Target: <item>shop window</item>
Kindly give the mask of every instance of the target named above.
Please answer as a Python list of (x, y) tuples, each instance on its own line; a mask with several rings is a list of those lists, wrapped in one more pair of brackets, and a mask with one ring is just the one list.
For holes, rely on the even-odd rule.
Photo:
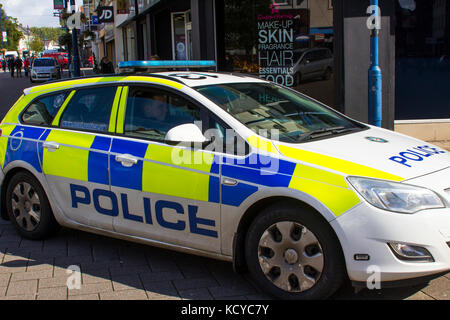
[(448, 107), (450, 100), (448, 92), (448, 85), (450, 81), (450, 27), (450, 10), (449, 1), (409, 0), (396, 0), (396, 28), (395, 32), (396, 44), (396, 103), (396, 120), (427, 119), (446, 119), (450, 118)]
[(192, 58), (192, 29), (191, 14), (190, 9), (189, 11), (177, 13), (172, 13), (172, 17), (173, 47), (173, 55), (175, 58), (175, 60), (188, 60)]
[(329, 0), (251, 0), (247, 1), (225, 0), (224, 10), (225, 22), (225, 59), (223, 67), (223, 71), (244, 73), (260, 77), (273, 82), (291, 87), (331, 106), (334, 102), (334, 81), (333, 77), (334, 63), (333, 47), (334, 41), (333, 11)]

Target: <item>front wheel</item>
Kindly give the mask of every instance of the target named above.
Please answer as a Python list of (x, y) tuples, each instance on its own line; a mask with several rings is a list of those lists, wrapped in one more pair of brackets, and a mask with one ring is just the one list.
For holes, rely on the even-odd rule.
[(263, 210), (251, 225), (247, 233), (245, 253), (247, 264), (252, 277), (263, 289), (277, 298), (290, 300), (295, 299), (324, 299), (329, 297), (342, 285), (345, 275), (345, 267), (339, 243), (330, 226), (319, 218), (317, 213), (308, 208), (281, 204), (279, 203)]
[(8, 185), (6, 193), (6, 207), (10, 220), (20, 235), (28, 239), (39, 240), (47, 238), (58, 231), (59, 226), (54, 217), (47, 197), (40, 183), (30, 174), (26, 172), (20, 172), (11, 179)]

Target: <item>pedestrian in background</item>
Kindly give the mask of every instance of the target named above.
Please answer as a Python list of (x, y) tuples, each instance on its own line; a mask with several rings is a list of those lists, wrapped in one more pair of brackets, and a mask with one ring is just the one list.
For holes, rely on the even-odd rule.
[(19, 57), (17, 57), (15, 61), (15, 67), (17, 72), (16, 75), (19, 79), (19, 76), (21, 79), (22, 75), (22, 72), (23, 62), (21, 58)]
[(15, 64), (15, 62), (14, 58), (10, 58), (8, 62), (8, 65), (11, 76), (11, 78), (14, 78)]
[(104, 56), (101, 61), (100, 68), (102, 74), (114, 74), (115, 72), (113, 64), (109, 61), (108, 57)]
[(26, 58), (24, 62), (24, 65), (25, 77), (28, 77), (29, 70), (30, 64), (30, 59), (28, 58)]
[(2, 63), (3, 72), (6, 72), (7, 65), (7, 61), (8, 60), (4, 59), (3, 58)]

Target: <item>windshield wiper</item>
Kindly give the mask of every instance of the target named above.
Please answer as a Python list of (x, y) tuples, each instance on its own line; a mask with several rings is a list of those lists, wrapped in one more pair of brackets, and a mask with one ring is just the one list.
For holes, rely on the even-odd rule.
[(324, 128), (301, 134), (298, 136), (299, 140), (297, 141), (304, 141), (319, 137), (337, 134), (339, 134), (352, 131), (356, 131), (360, 129), (355, 127), (351, 128), (343, 127), (344, 126), (340, 126), (338, 127)]

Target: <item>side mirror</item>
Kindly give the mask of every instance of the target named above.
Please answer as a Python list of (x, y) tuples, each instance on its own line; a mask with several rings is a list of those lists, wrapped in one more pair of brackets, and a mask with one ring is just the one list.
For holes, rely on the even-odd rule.
[(180, 125), (168, 131), (165, 137), (165, 141), (169, 144), (190, 143), (205, 143), (210, 142), (205, 137), (199, 128), (193, 123), (186, 124)]

